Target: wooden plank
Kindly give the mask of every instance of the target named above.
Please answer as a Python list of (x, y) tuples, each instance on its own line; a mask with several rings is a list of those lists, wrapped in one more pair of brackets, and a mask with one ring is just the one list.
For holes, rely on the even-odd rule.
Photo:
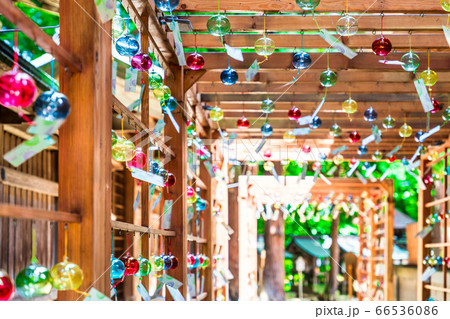
[(1, 178), (0, 183), (39, 193), (57, 197), (58, 195), (58, 183), (50, 181), (46, 179), (35, 176), (25, 173), (20, 172), (20, 171), (2, 166), (0, 166), (0, 174)]
[(385, 301), (394, 301), (394, 271), (392, 255), (393, 255), (394, 241), (394, 220), (395, 202), (393, 197), (394, 191), (394, 184), (393, 180), (388, 179), (383, 182), (387, 187), (387, 191), (385, 191), (384, 198), (385, 204), (384, 211), (385, 209), (384, 223), (385, 221), (384, 228), (385, 239), (384, 256), (383, 258), (384, 262), (384, 292)]
[(426, 289), (442, 292), (446, 293), (450, 293), (450, 288), (446, 288), (430, 285), (424, 285), (425, 289)]
[(207, 239), (205, 238), (203, 238), (191, 235), (187, 235), (187, 241), (195, 242), (201, 244), (203, 244), (207, 243)]
[[(242, 82), (229, 86), (222, 83), (201, 83), (197, 84), (199, 92), (203, 94), (220, 92), (221, 94), (230, 93), (239, 93), (242, 98), (242, 92), (246, 92), (246, 96), (260, 94), (267, 94), (268, 91), (272, 94), (279, 93), (285, 93), (286, 87), (278, 83), (263, 84)], [(413, 81), (400, 83), (370, 82), (350, 83), (352, 84), (338, 82), (334, 86), (327, 89), (327, 93), (335, 93), (348, 92), (350, 86), (352, 93), (372, 93), (376, 90), (384, 94), (397, 93), (414, 93), (418, 95)], [(290, 89), (297, 94), (317, 92), (320, 94), (325, 94), (325, 88), (317, 81), (314, 83), (307, 83), (299, 81)], [(437, 83), (433, 88), (433, 93), (445, 93), (450, 91), (450, 82)]]
[[(80, 266), (84, 273), (84, 280), (80, 290), (84, 291), (94, 287), (104, 294), (109, 295), (110, 289), (109, 272), (104, 272), (110, 265), (110, 252), (111, 188), (111, 144), (112, 92), (112, 42), (109, 36), (111, 32), (111, 22), (101, 23), (95, 3), (88, 0), (60, 0), (60, 30), (61, 46), (80, 59), (83, 66), (83, 73), (72, 74), (60, 68), (61, 92), (65, 94), (71, 103), (71, 113), (60, 129), (59, 162), (59, 209), (81, 214), (82, 224), (68, 225), (68, 253), (69, 259)], [(81, 296), (74, 292), (59, 292), (58, 296), (59, 300), (77, 300)], [(64, 239), (64, 226), (59, 224), (58, 239), (61, 244)], [(64, 253), (64, 245), (58, 245), (58, 260), (62, 260)]]
[(52, 37), (47, 34), (36, 24), (29, 18), (10, 0), (0, 0), (0, 12), (4, 17), (18, 28), (42, 49), (53, 56), (63, 65), (68, 67), (71, 72), (81, 72), (81, 63), (75, 56), (71, 54), (62, 47), (58, 45), (53, 41)]
[(172, 237), (176, 236), (176, 232), (174, 231), (162, 230), (158, 229), (154, 229), (147, 227), (133, 224), (124, 222), (111, 220), (111, 228), (121, 230), (132, 232), (138, 232), (143, 234), (145, 233), (152, 234), (160, 236), (165, 236)]
[[(366, 12), (371, 13), (391, 12), (404, 13), (443, 13), (443, 9), (440, 5), (439, 1), (427, 0), (411, 0), (406, 3), (393, 0), (375, 1), (369, 4), (367, 1), (361, 0), (356, 1), (349, 1), (348, 11), (354, 13)], [(297, 12), (301, 13), (302, 9), (299, 8), (294, 1), (286, 0), (255, 0), (248, 2), (243, 2), (239, 0), (231, 0), (220, 3), (220, 10), (228, 12), (284, 12)], [(179, 8), (176, 12), (217, 12), (217, 4), (214, 2), (207, 2), (199, 0), (181, 0)], [(345, 11), (345, 4), (340, 0), (321, 1), (321, 2), (314, 12), (328, 12), (333, 13)]]
[(207, 188), (206, 184), (202, 180), (197, 174), (188, 167), (187, 169), (187, 173), (190, 177), (195, 179), (196, 180), (195, 185), (199, 187), (204, 190), (208, 189)]
[[(412, 48), (414, 52), (432, 50), (448, 50), (448, 44), (446, 40), (442, 35), (442, 24), (441, 29), (434, 32), (418, 33), (414, 34), (414, 43)], [(371, 32), (360, 33), (350, 37), (342, 37), (340, 40), (348, 47), (352, 49), (359, 50), (364, 49), (371, 50), (373, 41), (380, 36), (379, 32), (375, 35)], [(243, 32), (244, 33), (235, 33), (231, 36), (225, 36), (226, 43), (232, 47), (244, 49), (254, 49), (254, 44), (263, 35)], [(266, 35), (274, 41), (277, 49), (296, 49), (301, 47), (301, 34), (288, 34), (284, 33), (270, 33)], [(408, 32), (403, 32), (387, 33), (384, 31), (386, 37), (393, 43), (395, 50), (409, 51), (410, 47), (409, 36)], [(328, 49), (329, 45), (320, 35), (316, 28), (315, 34), (305, 34), (303, 37), (303, 49), (316, 49), (318, 48)], [(223, 48), (222, 43), (208, 33), (197, 34), (197, 49), (219, 49)], [(184, 48), (195, 48), (195, 35), (191, 33), (182, 35), (182, 39)], [(336, 38), (340, 36), (335, 34)], [(274, 59), (277, 54), (273, 55)], [(333, 61), (331, 60), (331, 67)]]
[(45, 210), (22, 206), (5, 204), (0, 204), (0, 216), (18, 219), (41, 220), (47, 220), (59, 222), (70, 223), (81, 223), (81, 216), (78, 214), (71, 213), (63, 211), (53, 211)]
[(425, 204), (425, 207), (429, 208), (430, 207), (436, 206), (440, 204), (445, 203), (449, 201), (450, 201), (450, 196), (449, 196), (433, 201), (429, 202)]
[[(361, 53), (351, 60), (339, 53), (330, 53), (330, 65), (333, 70), (352, 69), (357, 69), (361, 68), (366, 69), (369, 64), (371, 66), (372, 72), (376, 70), (399, 70), (397, 66), (387, 65), (376, 62), (381, 59), (371, 52), (367, 53)], [(272, 57), (261, 66), (267, 69), (293, 69), (292, 62), (293, 53), (277, 53), (276, 58)], [(228, 63), (227, 55), (222, 52), (216, 53), (201, 53), (205, 60), (205, 69), (223, 69)], [(442, 71), (448, 71), (450, 68), (450, 61), (448, 58), (448, 53), (442, 52), (432, 52), (430, 59), (430, 64), (435, 72)], [(231, 60), (231, 68), (238, 70), (247, 70), (255, 59), (260, 60), (262, 58), (255, 53), (243, 53), (244, 61), (242, 62), (235, 60)], [(310, 53), (312, 64), (309, 69), (302, 71), (300, 75), (310, 70), (319, 69), (323, 71), (327, 68), (327, 61), (325, 53)], [(403, 53), (397, 53), (393, 52), (389, 54), (389, 60), (400, 60)], [(425, 60), (424, 55), (421, 60)], [(424, 69), (420, 68), (419, 72)]]
[(204, 292), (192, 298), (191, 301), (200, 301), (204, 300), (208, 297), (208, 293), (206, 292)]
[(131, 121), (139, 127), (139, 128), (147, 133), (151, 142), (155, 144), (165, 153), (175, 157), (175, 152), (165, 145), (163, 141), (164, 140), (162, 136), (158, 137), (135, 115), (124, 105), (120, 101), (117, 97), (113, 96), (113, 105), (117, 108), (116, 111), (125, 116)]
[[(413, 42), (415, 40), (414, 36), (416, 32), (433, 30), (436, 31), (442, 31), (442, 25), (446, 25), (447, 15), (442, 12), (439, 14), (428, 14), (424, 15), (416, 14), (413, 15), (404, 13), (394, 14), (385, 13), (383, 24), (384, 32), (391, 31), (413, 31)], [(286, 32), (293, 31), (298, 32), (300, 29), (306, 31), (317, 31), (317, 26), (309, 12), (306, 17), (299, 13), (298, 15), (284, 14), (275, 15), (275, 14), (266, 15), (266, 28), (267, 32), (274, 32), (279, 31)], [(227, 14), (231, 27), (232, 32), (250, 31), (255, 32), (263, 32), (264, 26), (264, 19), (262, 14), (256, 15), (241, 15)], [(380, 30), (380, 16), (367, 14), (355, 16), (358, 21), (358, 31), (365, 31)], [(335, 30), (337, 20), (343, 16), (341, 15), (340, 10), (330, 14), (324, 15), (319, 13), (315, 15), (316, 20), (320, 27), (329, 30)], [(189, 19), (194, 30), (198, 32), (206, 32), (207, 21), (211, 15), (190, 15), (186, 12), (187, 16), (183, 15), (182, 19)]]

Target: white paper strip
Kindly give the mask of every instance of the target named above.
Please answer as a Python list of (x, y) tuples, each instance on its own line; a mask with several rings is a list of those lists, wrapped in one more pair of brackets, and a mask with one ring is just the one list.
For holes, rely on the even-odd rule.
[(390, 158), (391, 157), (400, 150), (402, 146), (400, 145), (399, 145), (395, 147), (392, 151), (387, 154), (386, 155), (387, 158)]
[(272, 170), (272, 174), (275, 178), (277, 181), (277, 182), (281, 182), (279, 180), (279, 177), (276, 171), (275, 167), (273, 167)]
[(353, 59), (357, 54), (349, 48), (339, 41), (340, 40), (335, 38), (325, 29), (321, 29), (321, 33), (320, 34), (323, 39), (329, 44), (339, 51), (341, 53), (350, 59)]
[(254, 76), (258, 73), (260, 68), (258, 64), (258, 61), (255, 59), (251, 66), (247, 70), (245, 74), (246, 80), (248, 82), (252, 80)]
[(303, 163), (301, 178), (303, 180), (305, 180), (307, 171), (307, 163), (305, 160)]
[(172, 22), (172, 28), (175, 45), (176, 53), (180, 67), (186, 65), (185, 55), (184, 54), (184, 50), (182, 42), (181, 35), (179, 27), (178, 22)]
[(136, 92), (137, 79), (138, 71), (131, 68), (127, 68), (126, 70), (125, 77), (125, 86), (124, 91), (127, 92)]
[(415, 86), (424, 110), (424, 112), (429, 112), (434, 109), (434, 108), (429, 95), (427, 91), (427, 89), (422, 78), (414, 81)]
[(423, 146), (421, 145), (419, 145), (416, 151), (410, 160), (410, 163), (414, 162), (416, 158), (420, 155), (420, 153), (423, 148)]
[(303, 128), (297, 128), (293, 129), (293, 135), (298, 136), (302, 135), (306, 135), (309, 134), (310, 130), (310, 128), (309, 127), (305, 127)]
[(337, 170), (338, 166), (336, 165), (332, 167), (327, 173), (327, 175), (333, 175), (336, 170)]
[(266, 142), (266, 138), (263, 138), (261, 142), (257, 148), (255, 150), (256, 153), (259, 153), (265, 144)]
[(163, 120), (159, 119), (155, 126), (153, 130), (153, 134), (154, 134), (158, 137), (161, 133), (163, 129), (165, 126), (165, 122)]
[(348, 178), (349, 177), (352, 176), (355, 171), (358, 167), (360, 163), (360, 160), (357, 160), (355, 163), (350, 169), (347, 173)]
[(166, 108), (167, 115), (168, 115), (174, 127), (179, 134), (180, 132), (180, 128), (178, 124), (174, 118), (172, 114), (172, 113), (169, 108)]
[(315, 118), (319, 112), (323, 105), (325, 101), (325, 99), (324, 97), (314, 112), (312, 116), (312, 118)]
[(363, 146), (367, 145), (372, 142), (375, 141), (375, 137), (373, 134), (369, 136), (362, 140), (362, 144)]
[(378, 60), (378, 62), (383, 64), (390, 65), (404, 65), (404, 63), (400, 61), (396, 60)]
[(312, 120), (312, 116), (308, 115), (309, 116), (305, 116), (298, 119), (298, 123), (300, 126), (305, 125), (309, 125)]
[(421, 143), (424, 142), (427, 138), (436, 133), (441, 129), (440, 125), (439, 125), (435, 127), (429, 131), (420, 136), (419, 140)]
[(450, 30), (448, 30), (446, 26), (443, 26), (443, 29), (445, 37), (450, 47)]
[(327, 184), (330, 185), (332, 185), (331, 181), (327, 178), (321, 173), (319, 173), (320, 178)]
[(162, 177), (140, 169), (135, 168), (131, 168), (132, 177), (148, 183), (157, 185), (163, 187), (164, 187), (164, 181)]
[(227, 44), (225, 44), (225, 46), (227, 53), (230, 57), (234, 59), (242, 62), (244, 61), (243, 56), (241, 49), (232, 47)]
[(388, 170), (387, 168), (381, 177), (380, 176), (380, 181), (383, 181), (390, 173), (390, 168), (388, 168)]
[(340, 147), (331, 151), (332, 156), (333, 155), (336, 155), (348, 149), (349, 148), (345, 145), (344, 145)]
[(229, 190), (231, 188), (235, 188), (239, 187), (239, 183), (231, 183), (233, 184), (228, 184), (227, 187)]
[(362, 184), (366, 185), (364, 184), (367, 184), (367, 180), (361, 175), (362, 174), (358, 172), (360, 171), (356, 171), (355, 174), (362, 183)]
[(418, 160), (412, 163), (407, 166), (407, 169), (411, 171), (419, 167), (420, 165), (420, 160)]
[(115, 60), (113, 60), (112, 69), (112, 94), (115, 95), (116, 93), (117, 72), (118, 62)]
[(428, 281), (431, 276), (437, 271), (436, 268), (428, 267), (427, 268), (422, 275), (421, 280), (423, 281), (421, 282), (425, 282)]
[(377, 167), (375, 163), (374, 165), (373, 165), (366, 170), (366, 176), (368, 177), (372, 175), (376, 168)]
[(317, 168), (314, 173), (313, 181), (316, 182), (319, 174), (320, 172), (320, 168)]
[(421, 178), (416, 174), (407, 169), (406, 170), (407, 174), (408, 173), (416, 179), (418, 183), (420, 189), (425, 190), (426, 190), (426, 186)]

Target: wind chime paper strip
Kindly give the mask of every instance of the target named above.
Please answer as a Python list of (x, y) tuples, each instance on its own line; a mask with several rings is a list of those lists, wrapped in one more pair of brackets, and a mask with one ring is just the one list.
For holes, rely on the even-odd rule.
[(415, 86), (424, 110), (424, 112), (429, 112), (434, 109), (433, 104), (427, 91), (427, 89), (422, 78), (414, 81)]
[(366, 174), (366, 176), (371, 176), (375, 170), (376, 168), (376, 164), (373, 165), (367, 169)]
[(334, 165), (326, 174), (329, 176), (333, 175), (336, 170), (337, 170), (338, 166), (336, 165)]
[(275, 167), (273, 167), (272, 170), (272, 175), (274, 176), (278, 183), (280, 182), (279, 179), (279, 177), (276, 171)]
[(160, 201), (162, 196), (162, 192), (160, 192), (158, 196), (154, 202), (152, 206), (152, 210), (154, 210), (157, 205), (158, 205)]
[(334, 48), (347, 57), (347, 58), (352, 59), (358, 55), (352, 50), (339, 41), (340, 40), (335, 38), (325, 29), (321, 29), (321, 30), (320, 34), (323, 39)]
[(257, 148), (255, 150), (256, 153), (259, 153), (265, 144), (266, 142), (266, 138), (263, 138), (261, 142)]
[(404, 63), (400, 61), (396, 60), (378, 60), (378, 62), (383, 64), (390, 65), (404, 65)]
[(313, 118), (311, 115), (307, 115), (309, 116), (305, 116), (298, 119), (297, 121), (300, 126), (305, 125), (309, 125), (311, 122)]
[(211, 178), (215, 178), (216, 176), (213, 169), (212, 165), (210, 161), (206, 160), (207, 161), (203, 161), (203, 163), (208, 172), (211, 177)]
[(380, 176), (380, 181), (383, 181), (390, 173), (390, 168), (388, 168), (388, 170), (387, 168), (381, 177)]
[(17, 167), (32, 157), (48, 147), (56, 143), (51, 137), (43, 136), (36, 135), (29, 139), (30, 140), (25, 141), (13, 149), (3, 156), (3, 158), (15, 167)]
[(115, 60), (113, 60), (112, 69), (112, 94), (115, 95), (116, 93), (116, 88), (117, 76), (117, 72), (118, 62)]
[(234, 132), (233, 132), (229, 135), (228, 140), (226, 143), (229, 145), (231, 145), (236, 139), (237, 138), (237, 134)]
[(363, 177), (359, 171), (356, 171), (355, 174), (361, 182), (361, 183), (365, 185), (367, 184), (367, 180)]
[(301, 178), (303, 180), (305, 180), (307, 171), (307, 162), (305, 161), (304, 160), (302, 169)]
[(379, 126), (373, 125), (371, 130), (373, 135), (375, 136), (375, 143), (378, 144), (381, 142), (381, 132), (378, 127)]
[(357, 160), (355, 163), (350, 169), (347, 173), (346, 175), (349, 177), (353, 175), (353, 174), (356, 170), (360, 164), (360, 160)]
[(186, 301), (179, 290), (169, 286), (167, 286), (167, 288), (174, 301)]
[(436, 268), (432, 267), (427, 267), (427, 268), (422, 275), (421, 279), (423, 283), (424, 282), (428, 281), (435, 272), (436, 274)]
[(104, 24), (113, 18), (115, 14), (116, 5), (116, 1), (112, 0), (97, 0), (95, 1), (97, 8), (97, 10), (101, 19)]
[(331, 181), (327, 178), (321, 173), (319, 173), (320, 178), (328, 185), (332, 185)]
[(426, 190), (426, 186), (423, 181), (422, 178), (421, 178), (416, 174), (412, 172), (411, 172), (407, 167), (406, 172), (409, 174), (414, 177), (417, 181), (419, 188), (423, 190)]
[(229, 56), (234, 59), (243, 62), (244, 60), (243, 55), (241, 49), (232, 47), (227, 44), (225, 44), (225, 46), (228, 56)]
[(140, 295), (144, 301), (150, 301), (151, 299), (149, 294), (145, 287), (143, 286), (141, 282), (138, 283), (137, 289)]
[(441, 126), (439, 125), (435, 127), (429, 131), (420, 136), (419, 140), (421, 143), (425, 141), (427, 138), (441, 130)]
[(194, 213), (194, 211), (193, 206), (188, 206), (187, 221), (189, 223), (193, 217)]
[(317, 168), (314, 173), (313, 180), (315, 183), (317, 180), (318, 176), (320, 172), (320, 168)]
[(306, 128), (297, 128), (293, 129), (293, 135), (298, 136), (304, 135), (308, 135), (310, 132), (310, 128), (308, 127), (304, 127)]
[(419, 232), (415, 235), (415, 238), (422, 238), (422, 239), (426, 237), (431, 231), (433, 228), (434, 227), (430, 225), (426, 227)]
[(403, 146), (399, 145), (395, 147), (392, 151), (387, 154), (386, 153), (386, 157), (390, 158), (391, 157), (401, 149), (402, 147)]
[(125, 92), (136, 92), (137, 80), (138, 71), (131, 68), (127, 68), (126, 70), (125, 77), (125, 89), (124, 87)]
[(253, 78), (259, 71), (260, 68), (258, 64), (258, 62), (255, 58), (255, 60), (252, 64), (247, 70), (245, 73), (245, 77), (247, 82), (250, 82)]
[(33, 135), (37, 135), (45, 137), (53, 134), (56, 133), (59, 128), (63, 123), (65, 119), (60, 119), (53, 121), (49, 121), (39, 116), (37, 116), (33, 121), (35, 125), (31, 125), (26, 132)]
[(336, 155), (348, 149), (349, 148), (345, 145), (344, 145), (340, 147), (331, 151), (332, 156), (333, 155)]
[(153, 130), (153, 134), (158, 137), (161, 133), (166, 124), (165, 123), (163, 120), (159, 119), (156, 124)]
[(183, 45), (182, 42), (181, 35), (178, 22), (173, 22), (172, 24), (173, 34), (175, 45), (176, 53), (178, 60), (180, 66), (185, 66), (186, 64)]
[(235, 188), (239, 187), (239, 183), (234, 183), (230, 184), (227, 184), (227, 188), (230, 189), (231, 188)]
[(415, 161), (415, 159), (419, 156), (421, 151), (423, 148), (423, 146), (421, 145), (419, 145), (416, 151), (410, 160), (411, 163)]
[(96, 289), (95, 288), (91, 288), (88, 293), (88, 296), (85, 297), (84, 301), (111, 301), (111, 299), (110, 299)]
[(374, 141), (375, 141), (375, 134), (374, 136), (373, 134), (369, 136), (362, 140), (362, 145), (365, 146)]
[(325, 100), (325, 98), (322, 98), (322, 100), (314, 112), (312, 116), (312, 118), (315, 118), (324, 104)]
[(148, 183), (158, 185), (156, 186), (164, 187), (164, 181), (162, 177), (140, 169), (135, 168), (131, 168), (132, 177)]
[(180, 128), (178, 124), (174, 118), (171, 111), (169, 110), (171, 109), (166, 108), (167, 115), (168, 115), (174, 127), (179, 134), (180, 132)]
[(446, 28), (448, 27), (444, 26), (443, 25), (443, 29), (445, 37), (450, 47), (450, 30)]
[(136, 100), (126, 107), (131, 111), (132, 111), (137, 108), (138, 108), (137, 114), (138, 113), (139, 115), (141, 103), (143, 95), (144, 90), (144, 86), (142, 85), (141, 84), (140, 94), (140, 98)]
[(420, 165), (420, 160), (418, 160), (412, 163), (407, 166), (407, 169), (412, 171), (413, 170), (419, 167)]
[(162, 229), (170, 229), (171, 223), (171, 218), (172, 210), (173, 200), (165, 200), (164, 203), (164, 207), (163, 212), (164, 212), (163, 216), (162, 225)]

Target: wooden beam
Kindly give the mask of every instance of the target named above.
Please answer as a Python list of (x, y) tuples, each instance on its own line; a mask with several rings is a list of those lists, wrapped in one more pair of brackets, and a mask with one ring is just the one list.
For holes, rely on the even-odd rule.
[[(437, 32), (418, 33), (414, 35), (414, 42), (412, 46), (413, 51), (426, 50), (431, 49), (448, 51), (449, 46), (446, 40), (442, 35), (442, 26)], [(254, 49), (255, 42), (263, 36), (261, 34), (243, 33), (234, 33), (230, 36), (225, 36), (224, 41), (229, 45), (236, 48), (247, 49)], [(341, 37), (340, 41), (345, 43), (349, 48), (357, 50), (362, 49), (371, 49), (373, 41), (380, 37), (380, 33), (374, 35), (371, 31), (364, 34), (361, 33), (350, 37)], [(277, 49), (297, 49), (301, 47), (301, 34), (293, 34), (278, 33), (270, 34), (270, 33), (266, 36), (273, 40)], [(394, 50), (398, 50), (402, 49), (408, 51), (410, 50), (409, 36), (408, 32), (401, 32), (389, 33), (384, 31), (385, 36), (391, 41)], [(326, 49), (330, 46), (320, 35), (318, 31), (317, 34), (305, 34), (303, 37), (303, 49), (315, 49), (319, 48)], [(218, 49), (224, 48), (222, 44), (217, 38), (207, 33), (197, 34), (197, 48)], [(184, 48), (195, 48), (195, 34), (183, 34), (182, 39)], [(338, 39), (338, 34), (333, 35)]]
[[(149, 39), (148, 45), (158, 61), (166, 72), (167, 72), (173, 79), (174, 75), (171, 69), (171, 63), (169, 60), (175, 61), (174, 56), (176, 59), (175, 53), (172, 47), (163, 54), (160, 48), (161, 41), (158, 43), (155, 41), (154, 36), (163, 41), (161, 42), (166, 42), (166, 40), (163, 40), (164, 36), (162, 32), (155, 33), (149, 30), (149, 17), (152, 10), (150, 6), (144, 1), (134, 0), (123, 0), (122, 4), (127, 11), (130, 17), (134, 22), (137, 28), (143, 33), (145, 32)], [(138, 5), (141, 10), (140, 13), (134, 4)], [(148, 17), (144, 20), (141, 15), (142, 14)], [(169, 46), (165, 46), (166, 50)], [(156, 23), (153, 20), (152, 23)]]
[(144, 234), (144, 233), (157, 235), (159, 236), (163, 236), (172, 237), (176, 236), (176, 232), (175, 231), (165, 230), (155, 229), (145, 226), (136, 225), (129, 223), (119, 221), (111, 220), (111, 228), (125, 231), (134, 232), (138, 232)]
[(1, 175), (0, 183), (11, 186), (21, 188), (19, 189), (27, 190), (56, 197), (58, 196), (58, 183), (22, 172), (15, 169), (0, 166), (0, 177)]
[(52, 37), (47, 34), (36, 24), (29, 18), (10, 0), (0, 0), (0, 12), (4, 17), (18, 28), (42, 49), (53, 56), (63, 65), (69, 68), (70, 72), (80, 72), (82, 68), (79, 60), (75, 56), (71, 54), (62, 47), (58, 45), (53, 41)]
[[(351, 60), (339, 53), (330, 53), (330, 67), (336, 71), (351, 69), (366, 69), (370, 64), (372, 72), (380, 70), (382, 71), (391, 70), (402, 70), (397, 66), (383, 64), (378, 62), (381, 58), (372, 53), (361, 53)], [(261, 67), (267, 69), (286, 69), (284, 70), (294, 69), (292, 63), (293, 53), (276, 53), (276, 56), (269, 57), (268, 61), (264, 62)], [(228, 64), (228, 59), (226, 54), (220, 52), (216, 53), (201, 53), (205, 60), (205, 69), (217, 69), (222, 70), (226, 68)], [(444, 71), (448, 72), (450, 68), (450, 59), (448, 59), (448, 53), (442, 52), (432, 52), (430, 59), (430, 66), (435, 72)], [(238, 70), (247, 70), (256, 58), (259, 62), (263, 59), (255, 53), (243, 53), (244, 61), (231, 60), (231, 68)], [(327, 62), (326, 53), (310, 53), (312, 64), (310, 68), (300, 72), (300, 75), (315, 69), (325, 70), (327, 67)], [(399, 53), (391, 52), (386, 59), (390, 60), (400, 60), (404, 53)], [(426, 56), (422, 53), (422, 60), (426, 61)], [(418, 72), (423, 71), (425, 62)]]
[(206, 238), (196, 237), (198, 236), (187, 235), (187, 241), (195, 242), (201, 244), (205, 244), (207, 243), (207, 239)]
[[(80, 291), (88, 291), (92, 286), (109, 297), (110, 289), (110, 281), (108, 269), (110, 265), (110, 252), (111, 188), (111, 150), (112, 86), (112, 42), (109, 36), (111, 32), (111, 22), (101, 23), (95, 2), (88, 0), (60, 0), (60, 24), (61, 46), (80, 58), (84, 70), (80, 73), (70, 74), (60, 67), (61, 92), (66, 95), (71, 104), (71, 112), (60, 129), (59, 162), (59, 209), (72, 212), (82, 215), (82, 223), (68, 226), (68, 258), (83, 269), (84, 279)], [(58, 292), (59, 300), (78, 300), (80, 295), (71, 291)], [(61, 224), (58, 229), (58, 243), (64, 243), (64, 228)], [(59, 244), (58, 249), (58, 260), (62, 260), (64, 253), (64, 244)]]
[[(411, 0), (406, 3), (393, 0), (376, 1), (369, 3), (364, 0), (359, 0), (355, 1), (349, 1), (349, 12), (354, 13), (379, 13), (383, 12), (410, 13), (437, 13), (442, 14), (443, 10), (439, 1), (427, 0)], [(220, 4), (220, 10), (228, 12), (265, 12), (269, 11), (274, 12), (300, 12), (304, 11), (298, 7), (294, 1), (288, 0), (254, 0), (250, 2), (243, 2), (239, 0), (230, 0)], [(200, 0), (181, 0), (178, 12), (217, 12), (217, 4), (214, 2), (207, 2)], [(327, 1), (321, 1), (319, 5), (314, 11), (319, 13), (326, 12), (333, 13), (345, 11), (345, 4), (340, 0), (329, 0)]]
[[(214, 93), (226, 94), (229, 93), (238, 93), (242, 98), (242, 93), (246, 93), (246, 96), (266, 94), (266, 96), (268, 91), (272, 94), (286, 92), (287, 86), (280, 84), (264, 84), (242, 82), (229, 86), (222, 83), (201, 83), (197, 84), (199, 92), (203, 94)], [(367, 93), (372, 94), (379, 91), (381, 94), (402, 93), (417, 93), (414, 83), (411, 81), (409, 82), (397, 83), (375, 82), (361, 82), (345, 83), (337, 82), (334, 86), (327, 89), (328, 93), (335, 93), (348, 92), (351, 87), (352, 93)], [(302, 81), (298, 81), (291, 87), (290, 91), (299, 94), (306, 94), (316, 92), (320, 94), (325, 94), (325, 89), (318, 80), (314, 83), (306, 83)], [(433, 93), (446, 93), (450, 91), (450, 82), (438, 82), (433, 87)]]
[[(442, 31), (442, 25), (446, 25), (447, 15), (442, 11), (440, 14), (429, 14), (423, 15), (417, 14), (411, 15), (402, 13), (396, 14), (385, 13), (383, 24), (384, 32), (389, 31), (406, 31), (413, 30), (413, 41), (415, 44), (415, 33), (425, 31)], [(267, 32), (286, 32), (293, 31), (298, 32), (300, 29), (306, 31), (317, 31), (317, 25), (309, 13), (307, 16), (279, 14), (281, 15), (266, 15), (266, 28)], [(264, 19), (262, 14), (254, 15), (236, 15), (230, 14), (226, 16), (230, 22), (232, 32), (252, 31), (253, 32), (263, 32), (264, 26)], [(367, 14), (356, 16), (359, 31), (367, 31), (380, 30), (380, 16)], [(316, 20), (320, 27), (329, 30), (335, 30), (337, 20), (342, 17), (341, 10), (331, 14), (323, 15), (319, 13), (315, 15)], [(211, 15), (191, 15), (187, 12), (188, 16), (183, 16), (183, 19), (189, 19), (195, 31), (200, 32), (207, 32), (206, 24)]]
[(0, 217), (6, 217), (16, 219), (40, 220), (60, 222), (63, 223), (81, 223), (81, 216), (78, 214), (62, 211), (57, 211), (43, 210), (29, 207), (14, 205), (0, 204)]
[(202, 70), (198, 70), (194, 71), (190, 70), (185, 70), (184, 81), (185, 81), (184, 86), (185, 91), (187, 91), (205, 75), (207, 71), (203, 69)]

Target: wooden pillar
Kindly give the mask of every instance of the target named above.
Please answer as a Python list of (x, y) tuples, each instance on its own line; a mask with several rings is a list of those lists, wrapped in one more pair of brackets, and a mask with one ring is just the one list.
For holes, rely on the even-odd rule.
[[(80, 290), (89, 290), (91, 286), (109, 296), (110, 233), (111, 199), (111, 157), (112, 79), (111, 32), (111, 23), (101, 24), (94, 1), (86, 0), (60, 0), (60, 22), (61, 46), (82, 62), (82, 72), (72, 74), (64, 68), (60, 68), (61, 90), (68, 98), (71, 104), (71, 112), (59, 132), (59, 210), (81, 214), (82, 220), (80, 224), (73, 223), (68, 226), (68, 256), (71, 261), (79, 265), (84, 273), (84, 280)], [(64, 253), (64, 225), (59, 225), (58, 259), (61, 260)], [(59, 300), (76, 300), (81, 296), (73, 292), (59, 292)]]
[[(215, 180), (211, 176), (203, 163), (200, 163), (200, 178), (205, 184), (207, 188), (204, 192), (204, 199), (208, 201), (208, 206), (203, 213), (204, 215), (204, 235), (207, 241), (205, 254), (211, 262), (210, 266), (205, 268), (204, 273), (205, 277), (204, 290), (207, 294), (205, 301), (214, 301), (214, 295), (213, 276), (212, 272), (213, 266), (213, 246), (214, 242), (213, 235), (215, 228), (213, 230), (213, 218), (212, 214), (213, 210), (213, 196), (215, 189)], [(206, 139), (211, 140), (211, 131), (209, 127), (204, 129), (207, 136), (205, 136)], [(212, 149), (210, 144), (208, 148), (211, 153)]]
[[(183, 283), (179, 290), (186, 299), (187, 293), (187, 200), (186, 196), (187, 178), (187, 143), (186, 120), (183, 115), (183, 111), (178, 107), (173, 113), (174, 118), (180, 127), (180, 133), (177, 132), (167, 115), (165, 118), (166, 123), (164, 133), (167, 140), (167, 144), (175, 153), (176, 157), (169, 160), (168, 165), (168, 170), (176, 176), (176, 184), (170, 188), (170, 198), (173, 202), (171, 220), (171, 228), (176, 232), (176, 236), (172, 240), (171, 246), (173, 255), (177, 257), (180, 265), (174, 270), (169, 270), (168, 274)], [(172, 94), (177, 100), (180, 105), (184, 107), (183, 69), (174, 72), (176, 80), (171, 82), (171, 88)]]
[[(423, 264), (423, 260), (427, 253), (424, 248), (425, 244), (430, 243), (431, 239), (431, 235), (429, 234), (424, 238), (417, 237), (417, 247), (419, 247), (417, 257), (417, 301), (423, 301), (427, 300), (430, 296), (430, 290), (426, 289), (424, 284), (422, 281), (422, 275), (426, 267)], [(418, 216), (417, 229), (421, 230), (427, 226), (426, 222), (425, 222), (430, 213), (430, 208), (425, 207), (425, 204), (431, 201), (431, 187), (428, 187), (424, 190), (419, 190), (418, 199)], [(426, 165), (429, 161), (425, 159), (421, 159), (420, 170), (419, 176), (422, 180), (424, 176), (423, 174), (427, 169)]]
[(280, 212), (277, 220), (266, 220), (264, 233), (266, 256), (265, 267), (263, 273), (263, 286), (268, 296), (269, 300), (280, 301), (285, 300), (284, 287), (284, 279), (285, 275), (284, 264), (284, 253), (285, 249), (284, 244), (285, 237), (284, 232), (284, 223), (283, 214)]
[(339, 219), (339, 215), (332, 220), (331, 231), (332, 244), (330, 251), (330, 266), (329, 289), (329, 296), (330, 300), (335, 300), (335, 296), (338, 286), (337, 277), (339, 273), (339, 255), (340, 251), (338, 243), (338, 235)]
[(384, 275), (385, 295), (384, 297), (385, 301), (394, 301), (394, 292), (393, 288), (394, 284), (394, 271), (392, 255), (393, 255), (394, 237), (394, 212), (395, 208), (394, 195), (394, 189), (393, 180), (386, 180), (388, 190), (385, 194), (384, 203), (386, 207), (385, 212), (385, 223), (384, 227), (385, 237), (385, 244), (384, 261), (385, 271)]
[(230, 188), (228, 191), (228, 205), (229, 223), (230, 227), (235, 231), (230, 237), (229, 246), (229, 264), (230, 270), (234, 277), (230, 282), (230, 300), (235, 301), (239, 300), (239, 253), (240, 255), (239, 246), (239, 207), (238, 188)]

